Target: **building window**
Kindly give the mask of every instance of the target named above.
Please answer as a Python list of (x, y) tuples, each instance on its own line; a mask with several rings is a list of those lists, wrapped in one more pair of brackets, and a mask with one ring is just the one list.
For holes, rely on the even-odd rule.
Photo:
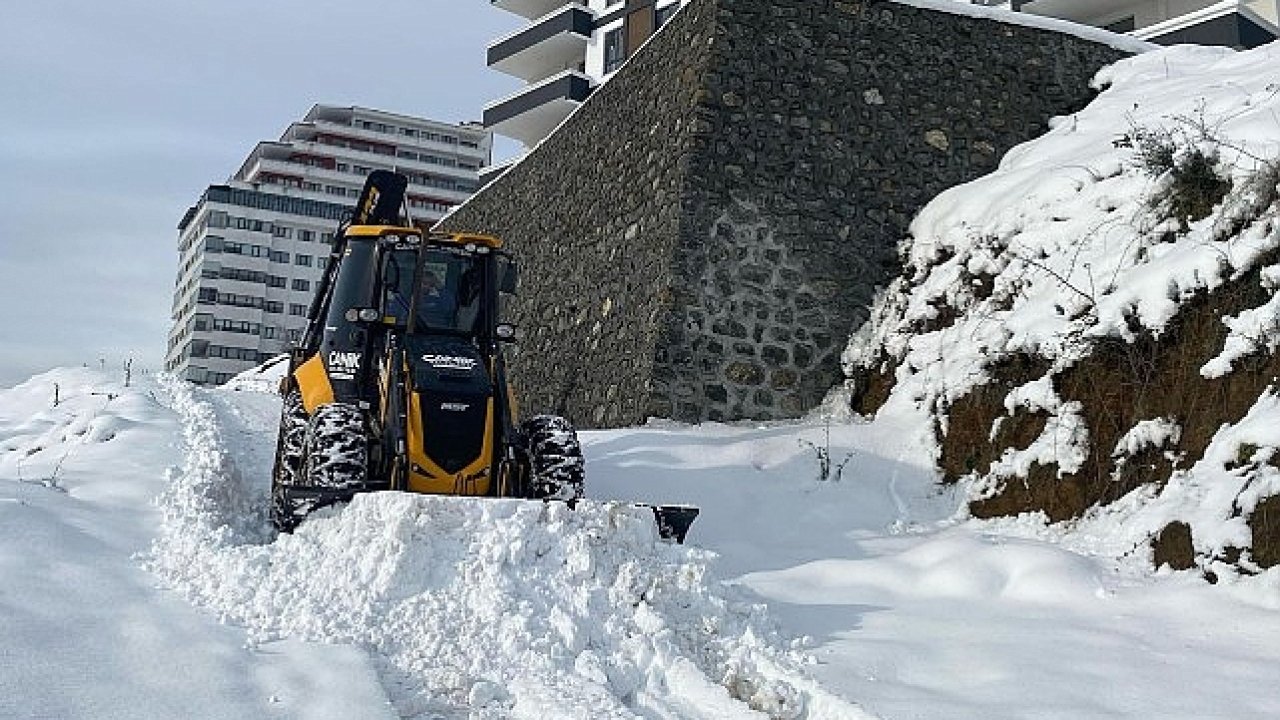
[(302, 304), (298, 304), (290, 304), (289, 314), (295, 316), (306, 316), (307, 312), (307, 306)]
[(269, 256), (270, 262), (281, 263), (288, 263), (290, 259), (290, 254), (285, 251), (270, 251)]
[(315, 239), (315, 232), (310, 230), (298, 229), (297, 236), (300, 241), (309, 242), (313, 242)]
[(267, 275), (267, 286), (274, 288), (282, 288), (286, 287), (286, 278), (281, 276)]
[(292, 282), (292, 289), (296, 291), (308, 291), (310, 288), (310, 282), (305, 279), (294, 279)]
[(292, 229), (286, 226), (278, 225), (272, 225), (272, 235), (275, 237), (287, 239), (292, 238)]
[(606, 33), (604, 37), (604, 73), (608, 74), (614, 72), (622, 65), (626, 58), (625, 38), (624, 33), (625, 28), (620, 27)]
[(299, 266), (308, 267), (312, 267), (312, 256), (303, 254), (296, 254), (294, 258), (295, 264)]
[(271, 300), (265, 302), (264, 307), (264, 311), (268, 313), (278, 314), (283, 312), (283, 303), (279, 301), (269, 301)]

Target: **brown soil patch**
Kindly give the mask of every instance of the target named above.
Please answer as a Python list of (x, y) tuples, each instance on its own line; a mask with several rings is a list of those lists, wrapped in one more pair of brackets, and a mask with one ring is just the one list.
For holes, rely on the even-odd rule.
[[(1142, 485), (1165, 483), (1173, 468), (1162, 449), (1141, 453), (1118, 466), (1111, 453), (1121, 437), (1139, 421), (1168, 416), (1183, 429), (1177, 449), (1188, 464), (1200, 458), (1221, 424), (1238, 422), (1280, 373), (1280, 357), (1273, 354), (1250, 357), (1238, 363), (1235, 372), (1221, 379), (1205, 380), (1199, 374), (1200, 367), (1219, 352), (1228, 333), (1220, 318), (1263, 304), (1269, 297), (1255, 270), (1211, 293), (1204, 293), (1186, 303), (1159, 338), (1142, 332), (1131, 344), (1116, 338), (1098, 342), (1092, 355), (1054, 378), (1056, 391), (1064, 401), (1080, 400), (1091, 440), (1087, 460), (1079, 472), (1058, 479), (1055, 468), (1035, 468), (1026, 482), (1010, 481), (991, 498), (971, 503), (971, 513), (981, 518), (1044, 510), (1053, 521), (1078, 517), (1091, 506), (1109, 504)], [(997, 457), (1003, 448), (974, 446), (987, 443), (985, 434), (965, 429), (975, 425), (986, 428), (1002, 409), (1003, 395), (994, 385), (978, 389), (952, 407), (963, 422), (951, 421), (951, 433), (960, 435), (943, 439), (943, 475), (950, 481), (973, 469), (981, 469), (981, 460)]]
[(857, 381), (855, 392), (850, 402), (853, 411), (867, 417), (874, 416), (888, 399), (896, 383), (896, 366), (886, 361), (879, 364), (877, 370), (872, 371), (863, 369)]
[(972, 472), (983, 472), (1009, 447), (1024, 449), (1040, 435), (1047, 419), (1042, 414), (1021, 412), (1005, 418), (995, 442), (990, 439), (990, 429), (995, 419), (1006, 415), (1004, 399), (1012, 389), (1044, 376), (1052, 366), (1043, 358), (1027, 355), (1015, 355), (999, 360), (987, 369), (992, 381), (975, 389), (954, 402), (945, 412), (948, 422), (947, 432), (943, 434), (940, 427), (936, 430), (942, 450), (940, 463), (944, 482), (953, 483)]
[(1252, 559), (1259, 566), (1265, 569), (1280, 565), (1280, 496), (1274, 496), (1263, 499), (1257, 506), (1249, 519), (1248, 524), (1252, 532)]
[(1152, 542), (1153, 554), (1153, 564), (1157, 569), (1164, 565), (1168, 565), (1175, 570), (1186, 570), (1195, 567), (1195, 558), (1191, 527), (1183, 522), (1178, 521), (1167, 524)]

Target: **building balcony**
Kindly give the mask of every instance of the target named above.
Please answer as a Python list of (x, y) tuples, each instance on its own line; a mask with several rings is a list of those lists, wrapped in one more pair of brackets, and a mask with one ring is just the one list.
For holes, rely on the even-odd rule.
[(1180, 44), (1220, 45), (1241, 48), (1250, 48), (1273, 41), (1280, 32), (1276, 0), (1189, 0), (1178, 5), (1125, 0), (1024, 0), (1014, 8), (1027, 13), (1069, 20), (1131, 35), (1141, 39), (1165, 45)]
[(517, 140), (531, 147), (548, 135), (592, 93), (593, 85), (589, 77), (578, 71), (566, 71), (486, 106), (484, 110), (484, 124), (487, 129)]
[(1152, 25), (1140, 28), (1130, 33), (1136, 37), (1163, 45), (1187, 44), (1216, 45), (1239, 48), (1252, 48), (1272, 42), (1280, 35), (1280, 27), (1254, 9), (1250, 3), (1239, 0), (1228, 0)]
[(529, 26), (490, 44), (487, 51), (487, 63), (492, 68), (531, 83), (536, 83), (564, 70), (579, 68), (582, 64), (592, 35), (594, 24), (593, 14), (582, 5), (570, 4), (537, 19)]
[(515, 14), (528, 19), (533, 20), (544, 16), (564, 4), (564, 0), (489, 0), (492, 6)]

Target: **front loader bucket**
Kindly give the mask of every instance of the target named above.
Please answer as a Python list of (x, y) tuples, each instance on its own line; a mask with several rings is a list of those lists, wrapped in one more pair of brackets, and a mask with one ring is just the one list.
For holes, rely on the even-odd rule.
[(682, 505), (651, 505), (658, 528), (659, 536), (666, 540), (673, 540), (679, 544), (683, 544), (688, 531), (700, 511), (697, 507)]

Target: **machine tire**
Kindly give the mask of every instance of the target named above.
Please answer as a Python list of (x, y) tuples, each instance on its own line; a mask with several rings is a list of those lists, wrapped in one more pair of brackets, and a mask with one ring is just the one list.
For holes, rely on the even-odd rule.
[(583, 496), (585, 471), (582, 450), (574, 428), (567, 420), (559, 416), (539, 415), (524, 422), (521, 428), (526, 441), (530, 465), (530, 491), (533, 498), (543, 499), (576, 500)]
[(304, 472), (305, 484), (312, 487), (331, 488), (345, 488), (359, 485), (365, 482), (368, 462), (368, 443), (364, 427), (363, 412), (356, 406), (343, 403), (331, 403), (317, 408), (308, 425), (304, 445), (305, 455)]
[(285, 395), (282, 402), (282, 409), (278, 440), (278, 462), (275, 474), (276, 481), (285, 485), (293, 485), (298, 483), (304, 457), (304, 444), (309, 418), (304, 407), (300, 391), (294, 389)]
[(308, 424), (308, 417), (299, 391), (295, 388), (285, 395), (282, 402), (281, 421), (278, 436), (277, 457), (272, 479), (271, 504), (270, 511), (273, 524), (279, 531), (291, 531), (306, 513), (306, 509), (290, 498), (285, 488), (299, 483), (304, 459), (304, 445)]

